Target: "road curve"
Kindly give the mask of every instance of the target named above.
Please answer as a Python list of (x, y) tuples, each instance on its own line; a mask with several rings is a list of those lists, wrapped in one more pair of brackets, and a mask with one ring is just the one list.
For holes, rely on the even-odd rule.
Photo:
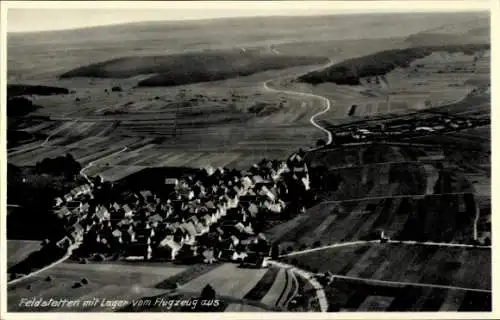
[(118, 151), (103, 157), (90, 162), (85, 167), (80, 170), (80, 175), (86, 179), (89, 183), (91, 182), (85, 172), (87, 170), (94, 165), (95, 165), (95, 163), (103, 160), (107, 158), (121, 153), (126, 151), (128, 148), (129, 147), (124, 147), (124, 148)]
[(269, 264), (281, 268), (287, 269), (296, 274), (306, 279), (313, 287), (316, 291), (321, 312), (328, 312), (328, 302), (322, 285), (315, 279), (313, 274), (304, 270), (298, 268), (292, 265), (276, 261), (268, 260)]
[[(298, 91), (282, 90), (269, 87), (269, 83), (278, 80), (282, 78), (274, 78), (263, 82), (263, 86), (264, 90), (271, 92), (279, 92), (287, 94), (309, 97), (322, 100), (325, 106), (323, 110), (311, 116), (309, 120), (312, 125), (322, 131), (327, 135), (327, 139), (326, 144), (328, 145), (333, 142), (333, 137), (331, 132), (317, 123), (316, 118), (328, 112), (331, 108), (331, 103), (329, 99), (323, 96), (315, 94), (302, 92)], [(299, 75), (294, 76), (299, 77), (304, 74), (324, 69), (330, 66), (336, 62), (330, 60), (327, 64), (317, 68), (315, 68)]]

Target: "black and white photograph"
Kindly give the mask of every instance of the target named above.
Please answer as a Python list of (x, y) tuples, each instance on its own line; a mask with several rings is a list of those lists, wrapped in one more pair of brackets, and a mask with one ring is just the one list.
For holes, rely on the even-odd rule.
[(351, 313), (480, 313), (493, 313), (492, 250), (491, 61), (492, 3), (443, 1), (435, 10), (403, 3), (312, 1), (128, 2), (124, 1), (48, 2), (2, 1), (3, 67), (2, 128), (5, 145), (2, 175), (2, 272), (3, 320), (26, 313), (267, 313), (331, 313), (338, 317)]

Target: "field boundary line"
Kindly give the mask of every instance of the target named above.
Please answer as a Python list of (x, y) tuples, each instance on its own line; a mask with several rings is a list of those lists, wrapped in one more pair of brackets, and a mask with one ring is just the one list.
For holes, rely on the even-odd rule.
[[(487, 245), (483, 245), (463, 244), (457, 243), (435, 242), (429, 241), (425, 242), (421, 242), (408, 240), (387, 240), (386, 244), (414, 245), (434, 246), (451, 247), (465, 248), (488, 249), (492, 249), (492, 247)], [(322, 250), (343, 247), (358, 245), (365, 245), (377, 243), (382, 243), (381, 240), (368, 240), (364, 241), (355, 241), (351, 242), (337, 243), (309, 249), (298, 251), (293, 252), (281, 255), (278, 257), (287, 257), (299, 255)]]
[(339, 243), (324, 246), (315, 248), (308, 249), (300, 251), (297, 251), (281, 255), (278, 257), (287, 257), (304, 254), (311, 252), (319, 251), (327, 249), (343, 247), (358, 245), (363, 245), (373, 243), (378, 243), (381, 241), (379, 240), (372, 240), (368, 241), (358, 241)]
[(492, 293), (492, 290), (485, 289), (469, 288), (457, 286), (422, 283), (404, 282), (397, 281), (381, 280), (366, 278), (347, 276), (334, 274), (331, 278), (337, 278), (341, 279), (361, 281), (368, 282), (384, 284), (398, 285), (403, 286), (414, 286), (421, 287), (436, 288), (456, 290), (469, 291), (488, 293)]
[(298, 290), (299, 286), (297, 278), (293, 272), (290, 272), (290, 276), (292, 281), (292, 287), (293, 291), (292, 293), (285, 302), (284, 306), (287, 308), (292, 299), (298, 294)]
[(360, 198), (356, 198), (341, 200), (327, 200), (317, 203), (320, 204), (336, 203), (349, 202), (362, 201), (377, 200), (381, 200), (390, 198), (394, 199), (401, 198), (424, 197), (440, 196), (449, 195), (455, 195), (474, 194), (474, 192), (453, 192), (449, 193), (445, 193), (423, 194), (416, 194), (396, 195), (380, 196)]
[[(290, 274), (287, 269), (284, 270), (285, 274), (285, 284), (281, 293), (280, 294), (280, 295), (276, 301), (276, 306), (281, 307), (286, 306), (285, 301), (286, 303), (287, 293), (289, 292), (290, 278)], [(282, 300), (286, 300), (284, 301), (282, 303)]]
[[(60, 128), (48, 136), (47, 137), (44, 141), (39, 144), (41, 145), (35, 146), (31, 146), (27, 148), (22, 149), (13, 151), (9, 153), (9, 150), (7, 150), (8, 156), (11, 156), (16, 155), (20, 153), (24, 153), (27, 152), (40, 148), (45, 147), (45, 146), (49, 141), (52, 137), (60, 132), (65, 129), (68, 129), (65, 127), (61, 127), (63, 128)], [(72, 122), (70, 125), (70, 126), (77, 123), (79, 121), (77, 120), (72, 120)]]

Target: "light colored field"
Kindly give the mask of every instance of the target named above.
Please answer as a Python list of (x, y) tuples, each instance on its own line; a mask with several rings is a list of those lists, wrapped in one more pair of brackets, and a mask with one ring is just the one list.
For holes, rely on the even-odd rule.
[(199, 292), (208, 284), (213, 287), (216, 292), (221, 295), (233, 297), (239, 299), (243, 298), (259, 281), (266, 272), (266, 269), (248, 269), (238, 268), (238, 264), (233, 264), (227, 263), (209, 272), (202, 275), (186, 284), (181, 286), (180, 289), (184, 289), (188, 291)]
[(260, 301), (266, 305), (273, 306), (277, 305), (281, 296), (285, 290), (287, 286), (287, 271), (284, 269), (280, 269), (270, 289), (266, 294)]
[(10, 267), (22, 261), (32, 253), (40, 249), (41, 249), (40, 241), (20, 240), (7, 240), (7, 267)]
[[(90, 300), (94, 298), (114, 300), (131, 300), (146, 296), (156, 295), (166, 291), (155, 289), (154, 286), (163, 280), (181, 272), (186, 268), (157, 265), (142, 265), (119, 263), (87, 264), (68, 263), (64, 262), (29, 279), (23, 281), (9, 288), (8, 295), (9, 310), (18, 310), (29, 311), (30, 308), (19, 306), (20, 298), (33, 297), (40, 297), (58, 299)], [(80, 306), (70, 309), (66, 308), (58, 311), (109, 311), (109, 306), (102, 306), (98, 305), (87, 308)], [(78, 288), (70, 288), (75, 283), (84, 278), (88, 279), (88, 284)], [(58, 308), (47, 308), (39, 311), (52, 311)], [(50, 282), (44, 281), (47, 276), (54, 278)]]

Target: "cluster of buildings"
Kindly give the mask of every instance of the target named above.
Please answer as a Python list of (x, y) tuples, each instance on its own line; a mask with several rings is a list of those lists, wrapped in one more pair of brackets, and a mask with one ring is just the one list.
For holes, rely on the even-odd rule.
[(137, 192), (127, 191), (120, 196), (118, 201), (100, 197), (99, 192), (104, 183), (100, 177), (92, 178), (91, 183), (76, 188), (63, 197), (55, 199), (54, 212), (69, 225), (65, 237), (57, 242), (58, 246), (65, 248), (75, 243), (81, 243), (74, 254), (80, 258), (104, 259), (108, 258), (175, 261), (185, 262), (192, 261), (211, 263), (217, 260), (261, 263), (264, 257), (269, 255), (271, 246), (261, 232), (265, 220), (279, 219), (284, 211), (289, 209), (288, 203), (298, 200), (304, 192), (310, 189), (308, 169), (302, 151), (292, 155), (287, 161), (272, 161), (264, 160), (245, 171), (209, 168), (178, 178), (166, 178), (164, 183), (172, 188), (168, 194), (159, 194), (150, 189)]
[(479, 120), (464, 119), (459, 117), (433, 115), (426, 117), (422, 116), (416, 119), (410, 119), (394, 121), (370, 126), (366, 126), (353, 128), (351, 127), (344, 130), (339, 130), (334, 133), (337, 142), (358, 142), (369, 139), (378, 139), (382, 140), (391, 137), (403, 137), (413, 135), (417, 133), (423, 134), (444, 132), (470, 128), (476, 125), (480, 125)]

